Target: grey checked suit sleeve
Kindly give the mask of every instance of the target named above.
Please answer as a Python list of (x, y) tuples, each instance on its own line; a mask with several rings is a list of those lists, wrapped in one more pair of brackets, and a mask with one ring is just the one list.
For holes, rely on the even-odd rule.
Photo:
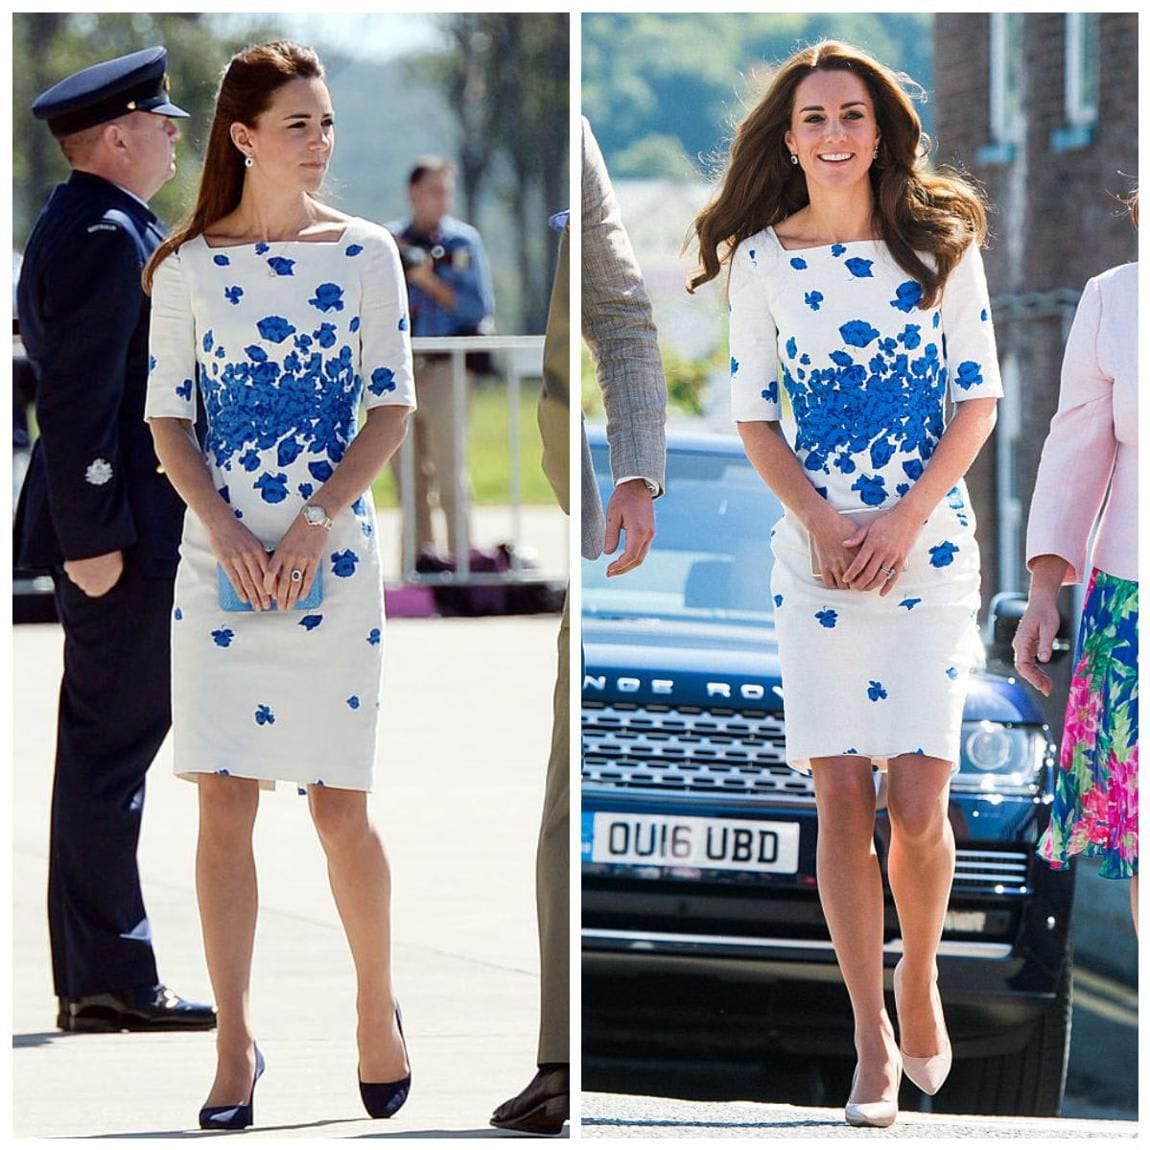
[[(601, 152), (585, 118), (583, 122), (582, 225), (582, 334), (592, 354), (605, 405), (613, 477), (639, 476), (653, 480), (661, 492), (664, 484), (666, 388), (650, 304), (630, 242), (624, 227)], [(595, 542), (589, 535), (586, 474), (584, 478), (584, 555)], [(593, 506), (598, 509), (598, 549), (602, 540), (602, 512), (595, 492)]]

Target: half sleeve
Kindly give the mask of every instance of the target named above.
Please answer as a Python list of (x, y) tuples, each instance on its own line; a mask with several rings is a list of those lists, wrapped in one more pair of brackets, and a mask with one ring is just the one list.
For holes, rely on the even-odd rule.
[(732, 254), (728, 288), (730, 364), (732, 415), (734, 422), (767, 421), (776, 422), (781, 419), (777, 326), (770, 310), (768, 295), (760, 264), (765, 257), (760, 237), (752, 237), (741, 242)]
[(1026, 550), (1028, 568), (1039, 555), (1054, 554), (1070, 563), (1063, 583), (1079, 583), (1085, 578), (1089, 540), (1103, 503), (1118, 452), (1113, 417), (1113, 382), (1099, 365), (1098, 339), (1102, 316), (1101, 295), (1097, 279), (1086, 285), (1074, 318), (1063, 359), (1059, 405), (1043, 448), (1028, 520)]
[(977, 243), (971, 242), (944, 285), (940, 309), (950, 397), (956, 403), (971, 399), (1000, 397), (1003, 393), (984, 266)]
[(385, 405), (416, 406), (408, 311), (408, 295), (397, 246), (393, 238), (384, 229), (376, 228), (365, 243), (360, 322), (360, 365), (364, 383), (363, 402), (366, 409)]
[(197, 411), (195, 320), (192, 312), (190, 290), (179, 253), (174, 251), (156, 267), (153, 280), (149, 340), (149, 372), (144, 419), (171, 418), (196, 422)]

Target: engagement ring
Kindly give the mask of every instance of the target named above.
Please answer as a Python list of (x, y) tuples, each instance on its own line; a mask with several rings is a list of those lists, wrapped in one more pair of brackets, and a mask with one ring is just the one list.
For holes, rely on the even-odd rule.
[(896, 572), (894, 568), (879, 568), (884, 574), (887, 579), (893, 578)]

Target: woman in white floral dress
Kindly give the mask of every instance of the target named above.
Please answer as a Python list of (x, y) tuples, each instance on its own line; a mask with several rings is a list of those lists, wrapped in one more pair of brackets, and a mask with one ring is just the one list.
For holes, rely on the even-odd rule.
[[(738, 129), (722, 188), (696, 221), (703, 266), (691, 287), (713, 278), (728, 263), (733, 412), (749, 458), (787, 510), (774, 529), (772, 583), (785, 709), (788, 763), (813, 774), (819, 822), (817, 862), (820, 898), (853, 1008), (858, 1065), (845, 1119), (854, 1125), (888, 1125), (895, 1120), (901, 1071), (929, 1094), (939, 1090), (952, 1058), (937, 990), (935, 961), (954, 869), (954, 839), (947, 817), (949, 776), (957, 759), (967, 677), (978, 650), (979, 564), (973, 513), (962, 478), (993, 427), (1000, 383), (979, 245), (985, 229), (985, 211), (975, 191), (957, 178), (926, 174), (921, 125), (896, 75), (849, 45), (827, 42), (791, 56)], [(884, 894), (874, 843), (874, 764), (888, 772), (889, 853), (887, 871), (900, 922), (903, 956), (893, 974), (900, 1042), (885, 1011), (883, 965)], [(947, 392), (956, 409), (948, 426), (944, 420)]]
[[(252, 833), (260, 789), (285, 779), (306, 793), (357, 970), (359, 1073), (363, 1101), (373, 1116), (390, 1117), (406, 1098), (411, 1079), (390, 975), (390, 870), (365, 802), (372, 783), (380, 698), (383, 610), (370, 485), (400, 443), (414, 402), (405, 283), (395, 244), (382, 227), (335, 212), (316, 199), (334, 145), (332, 108), (319, 61), (309, 48), (277, 41), (234, 56), (221, 83), (198, 199), (191, 221), (160, 246), (147, 271), (153, 296), (148, 414), (161, 462), (187, 507), (173, 615), (173, 728), (177, 774), (198, 783), (200, 814), (197, 883), (206, 955), (218, 1009), (217, 1073), (199, 1120), (204, 1129), (240, 1129), (253, 1121), (252, 1097), (264, 1063), (254, 1039), (247, 999), (257, 905)], [(204, 416), (202, 447), (194, 430), (198, 411)], [(360, 402), (368, 414), (357, 434)]]

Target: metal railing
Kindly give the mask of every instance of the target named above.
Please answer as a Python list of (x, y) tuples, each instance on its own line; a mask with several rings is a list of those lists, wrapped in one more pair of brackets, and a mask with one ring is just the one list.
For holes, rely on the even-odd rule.
[[(401, 578), (404, 583), (428, 585), (493, 584), (539, 579), (539, 572), (521, 567), (522, 506), (521, 471), (522, 441), (519, 417), (523, 377), (541, 377), (544, 336), (487, 335), (483, 336), (413, 337), (411, 342), (414, 356), (447, 353), (452, 357), (452, 410), (455, 474), (451, 479), (455, 489), (455, 514), (454, 535), (459, 542), (455, 571), (419, 572), (415, 569), (415, 454), (412, 435), (406, 436), (400, 450), (402, 521)], [(536, 371), (522, 372), (516, 354), (508, 355), (505, 373), (508, 388), (511, 540), (510, 570), (499, 572), (471, 571), (469, 524), (469, 477), (466, 355), (470, 352), (535, 352)]]

